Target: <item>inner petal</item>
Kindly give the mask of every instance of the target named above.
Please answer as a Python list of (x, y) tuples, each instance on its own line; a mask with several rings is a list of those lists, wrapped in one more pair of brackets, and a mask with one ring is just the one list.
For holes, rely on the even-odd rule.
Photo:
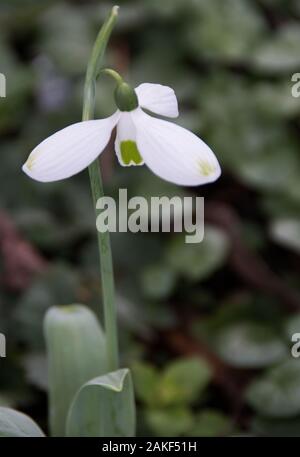
[(128, 166), (129, 165), (141, 165), (143, 161), (143, 160), (137, 148), (136, 142), (131, 140), (120, 141), (120, 148), (121, 158), (124, 164)]
[(138, 149), (136, 142), (136, 129), (134, 125), (131, 117), (131, 113), (124, 112), (121, 117), (117, 126), (117, 131), (115, 144), (115, 148), (117, 156), (119, 161), (122, 166), (130, 166), (143, 165), (144, 161)]

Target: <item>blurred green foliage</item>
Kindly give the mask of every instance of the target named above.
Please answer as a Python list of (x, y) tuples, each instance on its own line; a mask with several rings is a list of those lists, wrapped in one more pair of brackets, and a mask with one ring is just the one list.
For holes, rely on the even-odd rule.
[[(144, 168), (131, 169), (119, 167), (114, 154), (104, 153), (103, 166), (107, 193), (116, 197), (119, 188), (127, 188), (129, 196), (198, 195), (205, 197), (206, 229), (204, 242), (197, 245), (185, 244), (181, 234), (113, 234), (113, 245), (121, 331), (122, 364), (133, 367), (138, 404), (138, 432), (158, 436), (219, 436), (239, 434), (300, 436), (300, 363), (290, 355), (292, 333), (300, 332), (299, 242), (300, 228), (300, 180), (299, 130), (300, 100), (291, 96), (291, 75), (300, 70), (300, 9), (298, 0), (142, 0), (125, 0), (121, 3), (120, 18), (107, 55), (107, 64), (119, 70), (131, 83), (155, 82), (173, 86), (179, 100), (180, 116), (177, 122), (199, 134), (214, 150), (222, 165), (223, 175), (217, 183), (197, 189), (183, 189), (161, 181)], [(100, 1), (2, 0), (0, 7), (0, 72), (7, 76), (7, 97), (0, 100), (1, 163), (0, 172), (0, 248), (1, 254), (0, 331), (7, 336), (7, 358), (0, 360), (0, 405), (17, 407), (31, 416), (46, 430), (46, 399), (47, 381), (42, 324), (43, 317), (49, 306), (80, 302), (98, 311), (100, 292), (94, 216), (86, 172), (66, 181), (44, 185), (32, 181), (21, 172), (21, 166), (34, 146), (54, 131), (80, 119), (84, 74), (91, 47), (97, 31), (112, 3)], [(112, 84), (104, 78), (98, 83), (97, 114), (100, 118), (113, 112)], [(32, 266), (31, 275), (23, 280), (21, 265), (24, 257)], [(35, 251), (26, 254), (20, 240)], [(13, 228), (5, 228), (4, 216), (10, 219)]]

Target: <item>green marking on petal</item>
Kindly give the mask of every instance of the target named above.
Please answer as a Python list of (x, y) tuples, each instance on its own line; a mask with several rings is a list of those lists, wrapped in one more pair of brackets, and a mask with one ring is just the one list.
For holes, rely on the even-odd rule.
[(204, 176), (208, 176), (214, 173), (216, 169), (216, 167), (210, 163), (203, 160), (202, 159), (199, 163), (200, 173)]
[(137, 148), (137, 146), (135, 142), (131, 140), (121, 141), (120, 148), (121, 158), (125, 165), (140, 165), (144, 162)]
[(27, 167), (31, 172), (34, 165), (34, 163), (37, 157), (37, 150), (34, 154), (33, 151), (28, 158), (26, 164)]

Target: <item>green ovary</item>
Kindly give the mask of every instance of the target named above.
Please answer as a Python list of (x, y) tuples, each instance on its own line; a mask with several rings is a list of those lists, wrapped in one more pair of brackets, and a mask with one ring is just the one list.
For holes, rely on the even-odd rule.
[(125, 165), (140, 165), (144, 162), (137, 148), (137, 146), (135, 142), (131, 140), (121, 141), (120, 148), (121, 158)]

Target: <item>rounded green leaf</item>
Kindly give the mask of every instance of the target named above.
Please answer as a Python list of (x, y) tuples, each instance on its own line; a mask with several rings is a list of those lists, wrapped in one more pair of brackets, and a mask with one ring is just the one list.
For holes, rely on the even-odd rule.
[(271, 234), (274, 240), (283, 245), (294, 250), (299, 253), (300, 251), (300, 219), (278, 219), (272, 223), (270, 228)]
[(211, 409), (201, 411), (198, 415), (196, 415), (193, 421), (193, 425), (189, 431), (187, 435), (194, 437), (215, 437), (228, 435), (232, 430), (233, 426), (230, 420), (226, 415), (219, 411)]
[(174, 272), (169, 267), (162, 265), (150, 265), (143, 271), (141, 279), (142, 285), (143, 290), (146, 296), (152, 299), (164, 299), (168, 297), (171, 293), (175, 285), (176, 280), (176, 276)]
[(145, 403), (149, 406), (153, 406), (159, 401), (158, 396), (158, 391), (160, 383), (160, 375), (157, 369), (153, 366), (148, 363), (140, 362), (136, 362), (132, 367), (133, 377), (135, 389), (136, 394), (139, 400)]
[(220, 331), (216, 341), (216, 349), (220, 357), (226, 362), (233, 366), (240, 368), (259, 368), (273, 364), (283, 359), (287, 353), (287, 348), (283, 341), (267, 326), (255, 323), (245, 322), (231, 325)]
[(196, 57), (203, 55), (207, 57), (225, 60), (234, 61), (249, 59), (249, 55), (263, 34), (265, 28), (264, 23), (253, 3), (243, 0), (197, 0), (195, 3), (195, 13), (187, 24), (186, 34), (189, 47), (195, 52)]
[(204, 238), (202, 242), (193, 244), (187, 244), (182, 236), (175, 237), (172, 242), (167, 253), (167, 261), (173, 270), (188, 279), (194, 281), (206, 279), (224, 264), (229, 250), (229, 242), (224, 232), (212, 226), (206, 226), (205, 229)]
[(201, 394), (210, 382), (212, 375), (209, 365), (203, 360), (197, 357), (179, 359), (169, 365), (163, 373), (160, 382), (157, 394), (157, 398), (161, 405), (178, 405), (191, 403), (199, 398)]
[(300, 64), (299, 46), (300, 34), (300, 28), (298, 25), (292, 23), (281, 28), (275, 37), (273, 36), (267, 41), (262, 44), (253, 55), (252, 61), (255, 66), (261, 70), (272, 72), (276, 72), (297, 70)]
[(286, 418), (293, 417), (300, 414), (300, 365), (298, 360), (289, 360), (272, 369), (261, 378), (251, 384), (248, 389), (247, 394), (247, 399), (252, 408), (261, 415), (273, 418)]
[(150, 409), (145, 412), (145, 419), (147, 424), (155, 436), (162, 437), (177, 437), (184, 434), (191, 427), (193, 422), (193, 418), (191, 412), (187, 408), (181, 407), (172, 407), (165, 409)]

